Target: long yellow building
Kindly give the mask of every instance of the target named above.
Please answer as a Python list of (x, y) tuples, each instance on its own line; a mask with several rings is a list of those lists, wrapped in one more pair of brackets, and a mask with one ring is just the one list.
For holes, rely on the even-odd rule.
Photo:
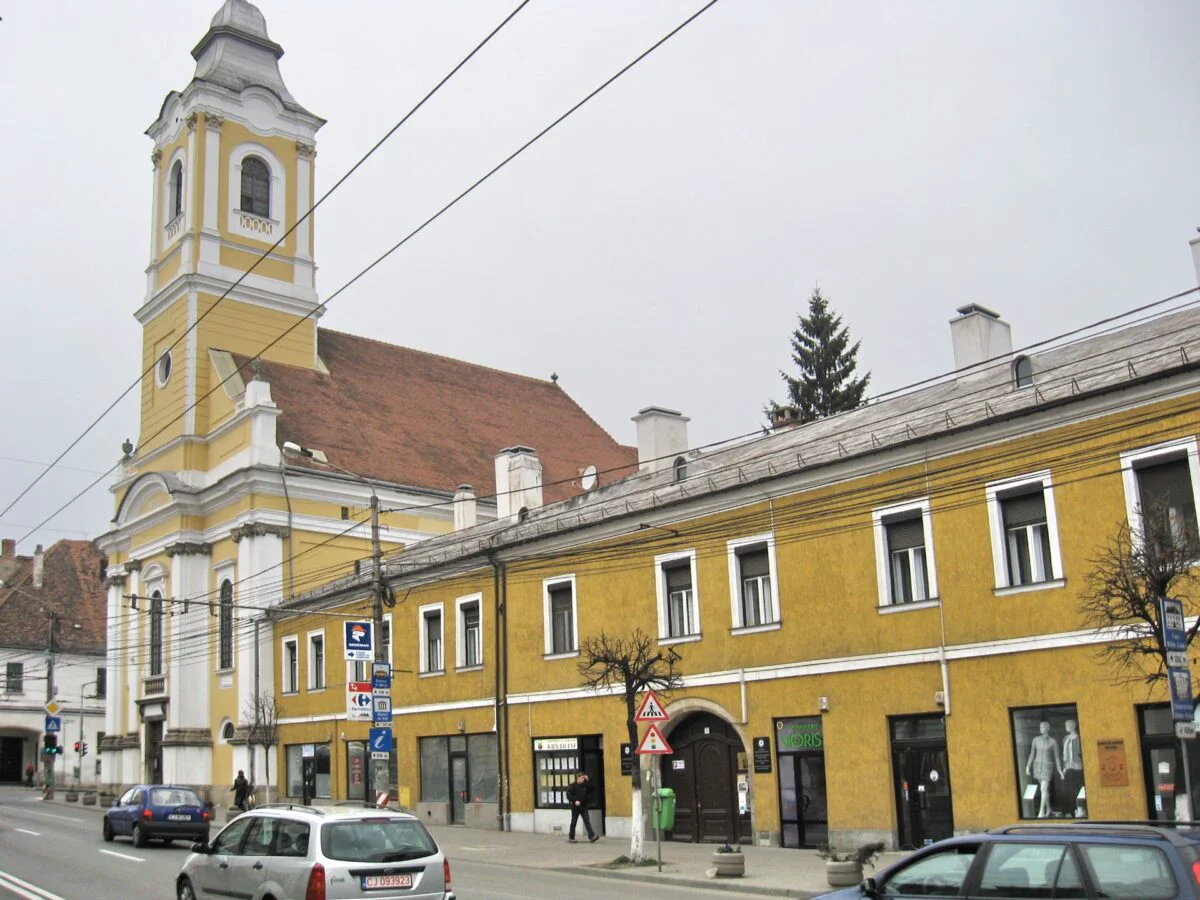
[[(598, 818), (609, 835), (630, 831), (630, 764), (678, 792), (675, 840), (779, 843), (795, 847), (878, 838), (900, 848), (1023, 818), (1172, 818), (1185, 789), (1166, 689), (1124, 682), (1099, 654), (1115, 637), (1083, 620), (1079, 605), (1096, 557), (1127, 521), (1138, 534), (1142, 505), (1164, 507), (1180, 534), (1195, 535), (1197, 503), (1200, 313), (1189, 307), (1014, 353), (1008, 326), (992, 311), (967, 305), (951, 323), (957, 371), (924, 387), (815, 423), (781, 426), (763, 437), (712, 452), (688, 451), (684, 416), (652, 407), (637, 416), (640, 472), (572, 498), (429, 540), (388, 557), (387, 580), (398, 601), (390, 611), (395, 796), (431, 821), (546, 832), (564, 831), (569, 817), (563, 790), (579, 768), (592, 775)], [(640, 628), (684, 675), (684, 687), (664, 698), (671, 755), (631, 761), (622, 700), (583, 687), (580, 649), (590, 637), (626, 637)], [(360, 797), (369, 723), (350, 720), (340, 692), (307, 693), (302, 661), (295, 691), (280, 694), (284, 754), (291, 761), (312, 744), (325, 762), (318, 796)], [(370, 619), (369, 574), (344, 577), (287, 605), (273, 619), (284, 647), (335, 613)], [(1189, 741), (1191, 771), (1200, 773), (1200, 756)]]

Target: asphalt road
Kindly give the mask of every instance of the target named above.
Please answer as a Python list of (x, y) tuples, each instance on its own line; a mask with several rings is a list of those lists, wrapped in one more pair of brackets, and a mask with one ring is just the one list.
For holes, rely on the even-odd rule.
[[(189, 850), (184, 845), (166, 846), (155, 843), (144, 849), (134, 849), (126, 837), (104, 844), (100, 830), (101, 814), (96, 810), (40, 802), (38, 793), (24, 788), (0, 788), (0, 898), (22, 898), (26, 900), (127, 900), (131, 898), (168, 900), (174, 896), (174, 879)], [(460, 900), (568, 900), (573, 897), (594, 900), (623, 900), (652, 891), (655, 900), (732, 900), (730, 892), (634, 882), (570, 873), (531, 869), (451, 859), (454, 888)]]

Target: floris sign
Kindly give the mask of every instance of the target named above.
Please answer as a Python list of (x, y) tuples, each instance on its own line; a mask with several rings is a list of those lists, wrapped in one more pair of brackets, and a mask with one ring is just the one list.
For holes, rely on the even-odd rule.
[(823, 734), (820, 718), (791, 718), (777, 720), (776, 724), (777, 732), (777, 744), (780, 752), (807, 750), (823, 750)]

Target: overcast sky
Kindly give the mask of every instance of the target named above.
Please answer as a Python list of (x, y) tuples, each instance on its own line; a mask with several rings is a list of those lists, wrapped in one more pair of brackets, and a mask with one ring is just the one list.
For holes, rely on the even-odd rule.
[[(765, 400), (782, 396), (778, 369), (789, 366), (788, 335), (817, 282), (858, 339), (875, 394), (953, 368), (948, 322), (957, 306), (974, 301), (1002, 312), (1020, 346), (1196, 285), (1187, 243), (1200, 223), (1200, 5), (1191, 0), (1137, 2), (839, 2), (723, 0), (381, 267), (332, 303), (322, 325), (539, 377), (558, 372), (561, 385), (621, 442), (635, 442), (631, 414), (652, 403), (689, 414), (693, 446), (754, 430)], [(215, 0), (121, 0), (111, 3), (10, 0), (0, 12), (0, 385), (0, 510), (138, 376), (141, 332), (132, 314), (144, 302), (152, 144), (144, 134), (168, 90), (184, 88), (195, 69), (190, 54), (220, 4)], [(324, 296), (702, 4), (700, 0), (535, 0), (321, 209), (316, 228), (319, 291)], [(281, 72), (296, 99), (329, 121), (318, 135), (317, 191), (327, 188), (517, 3), (385, 0), (261, 0), (271, 36), (285, 48)], [(0, 535), (20, 538), (117, 459), (123, 438), (139, 439), (135, 391), (0, 522)], [(99, 534), (113, 511), (107, 481), (20, 545)]]

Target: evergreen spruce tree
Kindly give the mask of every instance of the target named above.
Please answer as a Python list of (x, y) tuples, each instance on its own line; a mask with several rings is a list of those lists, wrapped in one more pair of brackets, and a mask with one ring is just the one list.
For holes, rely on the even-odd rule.
[[(788, 392), (788, 402), (798, 409), (801, 422), (807, 422), (861, 406), (870, 376), (869, 372), (859, 378), (855, 378), (860, 341), (850, 345), (850, 335), (839, 314), (832, 312), (819, 287), (814, 289), (809, 301), (808, 315), (799, 315), (799, 326), (791, 336), (792, 356), (798, 370), (796, 378), (780, 371)], [(777, 405), (772, 401), (767, 411)]]

